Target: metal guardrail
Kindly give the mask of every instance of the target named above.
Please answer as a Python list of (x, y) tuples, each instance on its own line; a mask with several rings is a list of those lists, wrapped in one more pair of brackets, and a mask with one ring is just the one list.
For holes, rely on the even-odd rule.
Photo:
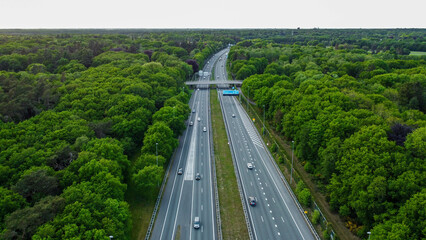
[[(248, 216), (249, 212), (248, 213), (247, 209), (244, 190), (242, 187), (242, 185), (238, 169), (238, 166), (236, 162), (235, 155), (232, 145), (232, 141), (229, 141), (229, 143), (232, 159), (237, 180), (237, 183), (244, 213), (245, 218), (250, 240), (254, 240), (253, 229), (252, 223), (250, 221)], [(220, 98), (220, 93), (218, 90), (218, 96), (221, 107), (221, 110), (225, 124), (227, 123), (226, 116), (225, 118), (224, 108), (222, 102)], [(231, 135), (227, 127), (225, 127), (227, 133), (228, 139)]]
[[(165, 176), (164, 175), (162, 183), (155, 205), (154, 210), (151, 217), (150, 223), (148, 228), (147, 233), (145, 237), (145, 240), (149, 240), (150, 238), (151, 233), (155, 220), (159, 205), (161, 201), (162, 196), (164, 191), (165, 185), (169, 176), (170, 169), (173, 163), (173, 161), (171, 161), (168, 166)], [(178, 149), (177, 147), (174, 151), (171, 159), (173, 159), (174, 161), (176, 150)]]
[[(320, 237), (313, 226), (311, 222), (304, 212), (303, 208), (301, 206), (284, 176), (278, 166), (276, 162), (273, 160), (273, 164), (275, 168), (278, 172), (282, 181), (284, 183), (290, 194), (290, 195), (298, 208), (305, 221), (308, 225), (311, 231), (315, 238), (319, 240), (321, 239)], [(256, 130), (255, 132), (262, 141), (261, 141), (267, 151), (266, 151), (270, 159), (274, 159), (271, 154), (269, 150), (265, 145), (263, 139), (260, 135), (253, 123), (254, 122), (250, 122)], [(260, 118), (254, 110), (253, 111), (256, 115), (261, 122)], [(273, 138), (274, 143), (278, 146), (279, 146), (274, 139)], [(270, 134), (265, 125), (265, 130)], [(245, 112), (249, 118), (251, 117), (249, 116), (248, 116), (247, 112)]]
[[(210, 146), (211, 152), (210, 150), (212, 162), (212, 173), (215, 196), (216, 216), (217, 225), (217, 229), (218, 239), (221, 240), (223, 239), (222, 231), (221, 226), (220, 209), (220, 205), (218, 192), (217, 183), (216, 171), (215, 162), (214, 150), (213, 141), (213, 137), (211, 133), (210, 136)], [(211, 116), (211, 110), (210, 103), (208, 106), (209, 116)], [(212, 127), (211, 126), (211, 121), (209, 121), (210, 123), (209, 131), (211, 132)]]

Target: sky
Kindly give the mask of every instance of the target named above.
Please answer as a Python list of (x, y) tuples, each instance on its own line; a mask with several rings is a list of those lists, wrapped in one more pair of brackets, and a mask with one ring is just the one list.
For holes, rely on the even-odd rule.
[(201, 0), (118, 0), (10, 0), (0, 0), (0, 29), (23, 28), (298, 28), (426, 28), (426, 1), (422, 0), (280, 0), (217, 0), (213, 1)]

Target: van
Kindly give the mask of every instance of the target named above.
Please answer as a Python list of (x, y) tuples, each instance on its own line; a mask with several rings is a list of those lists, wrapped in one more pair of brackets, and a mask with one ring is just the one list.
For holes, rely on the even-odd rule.
[(193, 225), (194, 229), (199, 229), (200, 227), (200, 218), (198, 217), (194, 217), (194, 220)]

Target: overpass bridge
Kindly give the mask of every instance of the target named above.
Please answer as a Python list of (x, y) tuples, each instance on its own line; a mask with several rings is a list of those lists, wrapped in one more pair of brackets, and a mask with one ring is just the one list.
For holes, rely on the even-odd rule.
[(191, 86), (204, 86), (208, 87), (211, 85), (218, 85), (216, 86), (223, 85), (232, 85), (241, 86), (243, 82), (242, 80), (215, 80), (213, 81), (189, 81), (185, 82), (186, 85)]

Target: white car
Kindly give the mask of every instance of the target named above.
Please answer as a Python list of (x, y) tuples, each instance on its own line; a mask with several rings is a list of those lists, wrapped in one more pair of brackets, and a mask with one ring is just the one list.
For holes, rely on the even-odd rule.
[(247, 163), (248, 170), (249, 168), (250, 170), (254, 168), (253, 167), (252, 163)]
[(200, 118), (199, 116), (197, 120), (200, 122), (201, 119)]
[(207, 130), (207, 128), (205, 127), (203, 127), (203, 132), (206, 132)]
[(189, 124), (189, 126), (193, 126), (193, 122), (192, 120)]
[(232, 118), (235, 118), (235, 114), (232, 114)]

